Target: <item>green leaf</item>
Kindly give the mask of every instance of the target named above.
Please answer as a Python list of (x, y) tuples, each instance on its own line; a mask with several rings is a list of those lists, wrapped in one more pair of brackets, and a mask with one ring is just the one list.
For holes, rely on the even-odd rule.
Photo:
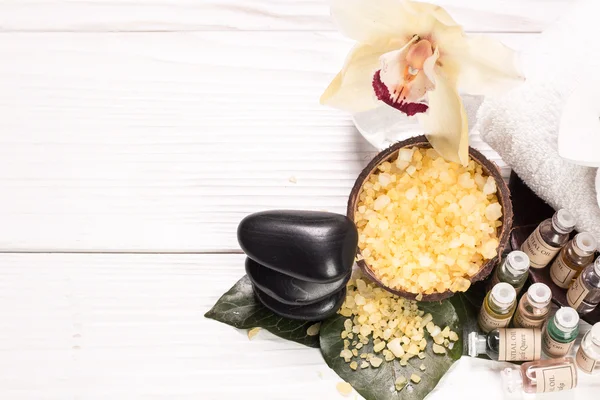
[(205, 314), (205, 317), (227, 324), (239, 329), (250, 329), (256, 327), (260, 327), (284, 339), (290, 340), (310, 347), (319, 348), (319, 335), (307, 335), (307, 329), (316, 323), (288, 319), (277, 315), (262, 305), (256, 298), (253, 291), (251, 282), (247, 276), (244, 276), (227, 292), (220, 298), (210, 311)]
[(469, 332), (479, 331), (478, 322), (477, 322), (479, 307), (473, 304), (469, 297), (464, 293), (460, 293), (455, 295), (448, 300), (452, 303), (460, 321), (460, 331), (457, 331), (461, 337), (457, 345), (460, 343), (463, 355), (468, 355), (468, 345), (467, 340)]
[[(320, 343), (321, 351), (326, 362), (340, 377), (352, 385), (354, 389), (367, 400), (422, 400), (431, 392), (453, 363), (460, 358), (463, 352), (461, 337), (446, 355), (439, 355), (432, 352), (432, 340), (428, 337), (428, 345), (425, 351), (426, 357), (422, 360), (415, 356), (408, 361), (408, 365), (404, 367), (396, 360), (389, 362), (384, 361), (379, 368), (368, 367), (360, 370), (360, 364), (363, 360), (358, 357), (353, 358), (359, 363), (359, 368), (355, 371), (339, 356), (344, 347), (340, 334), (344, 329), (344, 322), (346, 318), (340, 315), (336, 315), (323, 322), (320, 333)], [(419, 303), (419, 308), (432, 314), (434, 323), (442, 328), (448, 326), (462, 337), (461, 321), (457, 312), (450, 300), (439, 303)], [(420, 384), (409, 383), (404, 389), (398, 392), (395, 390), (394, 383), (399, 376), (403, 376), (410, 381), (410, 376), (414, 373), (422, 377)], [(360, 353), (373, 353), (373, 345), (372, 341), (361, 349)], [(425, 372), (420, 370), (421, 363), (426, 366)]]

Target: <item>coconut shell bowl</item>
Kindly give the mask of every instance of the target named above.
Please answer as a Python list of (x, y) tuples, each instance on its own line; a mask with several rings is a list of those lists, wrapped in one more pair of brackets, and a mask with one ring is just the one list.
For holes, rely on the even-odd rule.
[[(471, 159), (481, 166), (484, 175), (492, 177), (496, 184), (498, 202), (502, 209), (501, 224), (496, 231), (498, 243), (497, 256), (493, 258), (482, 261), (478, 273), (465, 278), (473, 284), (486, 278), (490, 274), (504, 250), (509, 244), (510, 232), (512, 223), (513, 213), (509, 189), (498, 168), (495, 164), (486, 158), (478, 151), (473, 148), (469, 148), (469, 154)], [(398, 158), (399, 150), (405, 148), (432, 148), (425, 136), (418, 136), (399, 142), (380, 152), (374, 158), (361, 173), (357, 179), (349, 197), (347, 208), (347, 216), (355, 222), (361, 189), (368, 180), (371, 174), (375, 173), (380, 165), (386, 161), (392, 162)], [(440, 301), (452, 296), (456, 293), (449, 290), (442, 292), (435, 291), (429, 294), (415, 293), (400, 289), (387, 286), (379, 279), (371, 267), (364, 259), (359, 248), (357, 252), (357, 263), (360, 269), (372, 280), (380, 286), (390, 292), (407, 299), (425, 301)]]

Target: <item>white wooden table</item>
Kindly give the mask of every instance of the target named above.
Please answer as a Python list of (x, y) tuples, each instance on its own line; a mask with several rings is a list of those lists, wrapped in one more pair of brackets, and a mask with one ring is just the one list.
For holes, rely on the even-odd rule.
[[(0, 399), (336, 399), (338, 378), (323, 362), (318, 351), (283, 341), (263, 331), (250, 343), (244, 333), (202, 317), (219, 296), (243, 275), (243, 259), (235, 238), (236, 223), (248, 213), (272, 208), (322, 209), (343, 213), (351, 184), (375, 151), (356, 132), (347, 114), (318, 105), (319, 94), (340, 67), (351, 43), (334, 30), (325, 0), (0, 0)], [(470, 32), (486, 32), (519, 49), (535, 44), (537, 34), (572, 6), (575, 0), (439, 0)], [(462, 359), (431, 398), (480, 398), (483, 389), (489, 398), (497, 397), (494, 363), (478, 362), (477, 367)], [(494, 157), (476, 136), (472, 142)]]

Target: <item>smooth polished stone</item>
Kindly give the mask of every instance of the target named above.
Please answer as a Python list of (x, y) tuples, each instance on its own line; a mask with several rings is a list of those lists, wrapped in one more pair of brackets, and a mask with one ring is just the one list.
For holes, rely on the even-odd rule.
[(334, 293), (344, 288), (350, 277), (351, 273), (336, 281), (328, 283), (318, 283), (305, 281), (285, 275), (272, 269), (264, 267), (251, 259), (247, 257), (245, 265), (247, 275), (254, 285), (263, 292), (281, 303), (292, 305), (302, 305), (311, 304), (322, 300), (330, 296)]
[(340, 280), (350, 272), (356, 255), (358, 236), (356, 227), (352, 221), (343, 215), (325, 212), (276, 210), (256, 213), (248, 216), (241, 221), (238, 228), (238, 241), (246, 255), (261, 265), (298, 279), (312, 282), (325, 283)]
[(254, 285), (254, 290), (257, 297), (260, 302), (274, 313), (286, 318), (298, 320), (313, 321), (321, 321), (335, 314), (342, 305), (345, 299), (346, 293), (346, 289), (344, 288), (323, 300), (318, 302), (302, 306), (285, 304), (278, 301), (263, 292)]

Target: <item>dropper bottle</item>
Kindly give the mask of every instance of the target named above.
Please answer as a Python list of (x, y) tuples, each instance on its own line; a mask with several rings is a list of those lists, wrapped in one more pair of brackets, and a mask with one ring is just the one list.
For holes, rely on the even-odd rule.
[(554, 257), (567, 242), (569, 238), (569, 233), (575, 228), (575, 217), (565, 209), (561, 209), (553, 215), (553, 217), (543, 221), (521, 246), (521, 250), (527, 254), (530, 259), (531, 268), (543, 268), (547, 266)]
[(522, 297), (516, 310), (513, 322), (513, 326), (517, 328), (541, 328), (550, 314), (552, 293), (549, 287), (543, 283), (534, 283), (529, 288), (526, 294)]
[(478, 323), (483, 332), (487, 333), (497, 328), (507, 327), (515, 311), (516, 305), (516, 292), (513, 286), (505, 282), (502, 282), (497, 284), (489, 291), (484, 300), (478, 319)]
[(595, 250), (596, 252), (597, 243), (593, 235), (587, 232), (583, 232), (578, 234), (563, 248), (550, 267), (550, 275), (553, 282), (558, 286), (562, 288), (567, 289), (571, 283), (579, 274), (587, 266), (593, 262)]
[(594, 263), (585, 268), (576, 280), (572, 283), (567, 292), (567, 301), (569, 305), (575, 309), (581, 314), (586, 314), (593, 310), (600, 302), (600, 257), (598, 257)]
[(471, 332), (468, 336), (468, 353), (472, 358), (485, 353), (490, 359), (500, 361), (526, 361), (539, 360), (541, 357), (541, 332), (539, 329), (517, 328), (502, 328), (493, 330), (486, 335), (475, 332)]
[(592, 328), (592, 329), (585, 334), (576, 355), (576, 363), (579, 368), (586, 373), (594, 375), (600, 373), (600, 323), (596, 323)]
[(572, 357), (565, 358), (545, 360), (524, 363), (520, 366), (505, 368), (501, 373), (504, 389), (509, 393), (523, 392), (528, 393), (548, 393), (559, 392), (572, 389), (577, 386), (577, 369)]
[(573, 308), (567, 307), (561, 307), (556, 313), (547, 323), (542, 336), (542, 348), (544, 353), (551, 358), (565, 357), (571, 351), (579, 332), (579, 315)]
[(516, 250), (509, 253), (499, 265), (495, 268), (488, 290), (491, 290), (497, 283), (504, 282), (508, 283), (515, 288), (517, 294), (519, 294), (525, 283), (529, 274), (530, 261), (528, 256), (524, 252)]

